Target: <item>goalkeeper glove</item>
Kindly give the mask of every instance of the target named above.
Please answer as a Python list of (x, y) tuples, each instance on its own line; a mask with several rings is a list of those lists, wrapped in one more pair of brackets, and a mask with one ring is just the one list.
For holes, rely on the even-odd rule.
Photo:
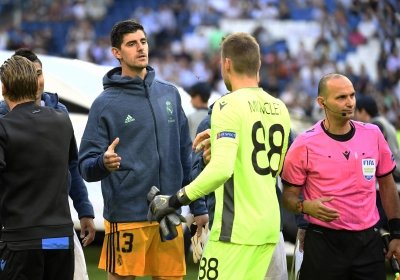
[(147, 198), (149, 205), (148, 215), (147, 218), (150, 223), (152, 222), (152, 215), (154, 215), (156, 219), (159, 224), (163, 217), (164, 217), (169, 214), (175, 213), (176, 209), (172, 207), (169, 206), (169, 201), (171, 197), (172, 196), (162, 195), (158, 195), (160, 192), (157, 188), (153, 186), (150, 191), (147, 195)]
[(192, 214), (189, 214), (186, 218), (186, 223), (190, 231), (191, 235), (191, 239), (193, 255), (193, 259), (194, 263), (196, 263), (201, 259), (205, 245), (207, 241), (208, 229), (208, 223), (204, 226), (204, 230), (202, 230), (202, 233), (200, 237), (197, 236), (197, 226), (195, 222), (194, 223), (194, 218)]
[(169, 236), (169, 239), (174, 239), (178, 234), (176, 227), (182, 222), (186, 221), (184, 217), (174, 212), (178, 209), (169, 206), (169, 201), (172, 196), (159, 195), (160, 191), (154, 186), (153, 186), (147, 196), (149, 207), (147, 218), (150, 223), (152, 223), (152, 219), (154, 214), (157, 221), (160, 225), (159, 229), (160, 233), (161, 241), (165, 242)]
[(163, 218), (161, 220), (159, 226), (159, 230), (161, 241), (163, 242), (167, 240), (171, 240), (177, 237), (178, 236), (178, 232), (176, 228), (178, 226), (182, 223), (180, 222), (186, 222), (186, 219), (181, 215), (175, 213), (173, 214), (169, 214)]

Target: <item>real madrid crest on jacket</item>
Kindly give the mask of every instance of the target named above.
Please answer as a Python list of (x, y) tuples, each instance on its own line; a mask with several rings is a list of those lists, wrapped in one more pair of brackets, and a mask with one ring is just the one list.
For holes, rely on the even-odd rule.
[(174, 120), (171, 116), (173, 115), (174, 111), (170, 101), (167, 101), (166, 104), (166, 110), (168, 114), (169, 115), (170, 115), (169, 119), (168, 120), (169, 124), (171, 122), (175, 122), (175, 118)]

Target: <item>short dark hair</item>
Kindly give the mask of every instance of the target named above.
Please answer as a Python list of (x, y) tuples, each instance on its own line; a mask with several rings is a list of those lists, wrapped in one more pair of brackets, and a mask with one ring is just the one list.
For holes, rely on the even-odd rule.
[(260, 56), (261, 58), (259, 45), (254, 37), (246, 33), (241, 32), (237, 32), (226, 37), (222, 38), (221, 47), (221, 54), (223, 59), (228, 58), (232, 61), (233, 68), (236, 73), (244, 75), (251, 76), (257, 75), (259, 68)]
[(33, 63), (26, 58), (21, 56), (13, 55), (3, 63), (0, 67), (0, 79), (4, 86), (6, 90), (6, 95), (9, 100), (13, 102), (16, 102), (24, 100), (36, 100), (36, 93), (38, 89), (38, 80), (36, 68)]
[(191, 97), (193, 97), (197, 95), (199, 95), (201, 99), (204, 103), (207, 103), (210, 97), (211, 93), (211, 88), (209, 84), (205, 82), (199, 82), (197, 83), (196, 83), (189, 88), (188, 87), (187, 91)]
[(367, 95), (363, 95), (363, 96), (358, 97), (356, 101), (356, 108), (359, 112), (360, 111), (363, 109), (372, 117), (374, 117), (378, 115), (379, 114), (378, 107), (376, 100), (372, 97)]
[(42, 67), (42, 63), (35, 53), (31, 50), (27, 48), (20, 48), (15, 51), (14, 55), (16, 55), (27, 58), (29, 61), (34, 62), (38, 62)]
[(138, 22), (134, 20), (124, 20), (126, 21), (121, 21), (116, 23), (113, 27), (110, 33), (109, 38), (110, 36), (111, 46), (120, 49), (123, 41), (125, 34), (134, 33), (140, 30), (147, 36), (143, 26)]

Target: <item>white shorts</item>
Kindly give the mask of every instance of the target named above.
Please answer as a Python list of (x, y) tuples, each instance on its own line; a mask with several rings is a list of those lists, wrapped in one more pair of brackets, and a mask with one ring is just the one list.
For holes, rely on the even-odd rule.
[(83, 251), (82, 246), (79, 239), (76, 234), (75, 229), (74, 232), (74, 245), (75, 265), (74, 280), (87, 280), (89, 279), (86, 266), (85, 259)]
[(274, 252), (264, 280), (288, 280), (287, 263), (286, 258), (286, 254), (284, 240), (282, 232), (280, 232), (280, 239), (278, 244), (277, 242)]

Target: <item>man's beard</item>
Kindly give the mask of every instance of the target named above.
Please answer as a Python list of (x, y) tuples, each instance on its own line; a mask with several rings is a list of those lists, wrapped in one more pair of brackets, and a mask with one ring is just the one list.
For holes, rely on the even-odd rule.
[(231, 83), (225, 80), (224, 79), (224, 83), (229, 92), (233, 91), (232, 90), (232, 86)]

